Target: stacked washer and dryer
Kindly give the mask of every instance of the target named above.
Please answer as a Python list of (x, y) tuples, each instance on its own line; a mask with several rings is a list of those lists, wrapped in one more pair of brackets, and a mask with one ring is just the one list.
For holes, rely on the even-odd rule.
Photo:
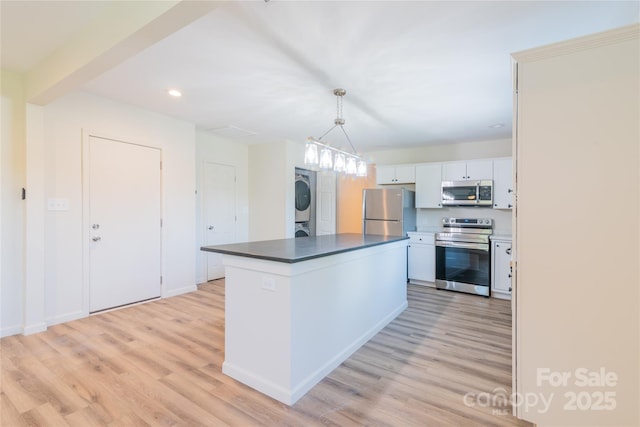
[(295, 237), (299, 237), (314, 236), (315, 234), (316, 176), (316, 172), (300, 168), (295, 168)]

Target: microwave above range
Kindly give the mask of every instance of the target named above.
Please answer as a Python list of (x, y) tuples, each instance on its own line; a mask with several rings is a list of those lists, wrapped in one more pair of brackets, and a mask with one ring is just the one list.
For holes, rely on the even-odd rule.
[(442, 181), (442, 206), (478, 206), (491, 207), (493, 204), (493, 180), (469, 180), (465, 181)]

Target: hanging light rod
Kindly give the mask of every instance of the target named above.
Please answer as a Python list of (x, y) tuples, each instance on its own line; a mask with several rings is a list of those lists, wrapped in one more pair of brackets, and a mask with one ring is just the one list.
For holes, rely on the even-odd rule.
[[(342, 172), (359, 176), (367, 176), (367, 163), (357, 153), (344, 127), (345, 121), (342, 115), (342, 98), (346, 93), (346, 89), (338, 88), (333, 90), (333, 92), (337, 99), (337, 116), (332, 127), (328, 130), (319, 138), (308, 137), (305, 152), (305, 165), (318, 166), (322, 169), (332, 169), (337, 172)], [(340, 127), (353, 152), (352, 153), (333, 147), (321, 140), (336, 127)], [(321, 148), (319, 155), (318, 148)]]

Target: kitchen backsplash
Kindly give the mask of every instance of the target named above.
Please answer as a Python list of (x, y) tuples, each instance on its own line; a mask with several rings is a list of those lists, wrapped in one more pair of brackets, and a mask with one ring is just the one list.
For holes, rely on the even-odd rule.
[(418, 231), (431, 230), (442, 226), (442, 218), (447, 217), (478, 218), (492, 218), (494, 221), (494, 234), (499, 234), (512, 235), (512, 211), (487, 208), (459, 207), (449, 207), (438, 209), (417, 209), (416, 222)]

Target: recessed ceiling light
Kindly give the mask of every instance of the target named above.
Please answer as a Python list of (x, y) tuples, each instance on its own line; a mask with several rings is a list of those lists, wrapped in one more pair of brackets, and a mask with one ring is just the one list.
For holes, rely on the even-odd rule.
[(497, 129), (498, 128), (502, 128), (506, 125), (503, 123), (495, 123), (497, 124), (490, 125), (489, 128)]
[(182, 95), (182, 94), (179, 90), (175, 89), (171, 89), (167, 91), (170, 96), (177, 97), (181, 97)]

